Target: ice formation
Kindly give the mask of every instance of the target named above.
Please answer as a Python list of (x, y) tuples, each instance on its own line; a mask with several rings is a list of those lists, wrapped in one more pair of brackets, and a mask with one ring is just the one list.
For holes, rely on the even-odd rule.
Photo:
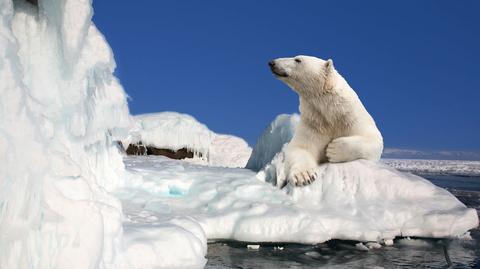
[(284, 162), (285, 160), (284, 147), (293, 137), (296, 128), (300, 120), (300, 116), (297, 114), (290, 115), (286, 114), (281, 114), (275, 118), (273, 122), (266, 128), (258, 140), (247, 164), (246, 168), (259, 172), (259, 177), (266, 181), (275, 184), (273, 185), (283, 186), (287, 178)]
[(158, 113), (144, 114), (135, 116), (136, 127), (132, 130), (128, 139), (124, 142), (124, 146), (131, 143), (136, 143), (140, 141), (147, 146), (153, 146), (157, 148), (169, 149), (175, 151), (184, 148), (194, 152), (197, 156), (201, 155), (205, 156), (208, 155), (209, 148), (214, 138), (214, 133), (208, 129), (205, 125), (200, 123), (190, 115), (173, 112), (162, 112)]
[(235, 168), (243, 168), (247, 163), (252, 152), (252, 148), (248, 144), (246, 141), (239, 137), (231, 135), (220, 134), (216, 134), (215, 137), (210, 146), (209, 153), (209, 157), (208, 164), (212, 166), (228, 167)]
[(267, 127), (258, 140), (247, 163), (246, 168), (256, 171), (258, 171), (263, 168), (269, 163), (270, 163), (276, 154), (280, 152), (285, 144), (292, 139), (296, 127), (300, 120), (300, 116), (297, 114), (290, 115), (286, 114), (281, 114)]
[(422, 178), (412, 175), (407, 175), (387, 166), (362, 160), (346, 163), (322, 165), (319, 169), (320, 179), (306, 187), (287, 187), (281, 190), (258, 179), (256, 173), (250, 170), (202, 166), (160, 157), (143, 156), (126, 158), (127, 169), (133, 176), (122, 189), (117, 190), (117, 195), (125, 206), (126, 215), (138, 222), (150, 222), (159, 225), (172, 218), (187, 216), (201, 228), (208, 239), (226, 239), (250, 242), (291, 242), (313, 244), (333, 239), (358, 240), (358, 241), (388, 243), (397, 236), (442, 237), (455, 237), (464, 235), (467, 231), (478, 226), (478, 218), (475, 209), (467, 208), (447, 191), (434, 185)]
[(175, 151), (185, 148), (194, 153), (194, 160), (186, 160), (195, 163), (215, 166), (230, 167), (244, 167), (252, 151), (248, 144), (242, 139), (233, 135), (216, 134), (203, 124), (199, 122), (193, 117), (189, 115), (175, 112), (159, 112), (154, 113), (138, 115), (134, 117), (135, 121), (135, 125), (130, 132), (129, 136), (121, 142), (125, 148), (131, 143), (135, 144), (141, 141), (144, 146), (151, 146), (161, 149), (169, 149)]
[(88, 1), (40, 1), (38, 7), (23, 1), (2, 1), (0, 5), (2, 24), (0, 46), (1, 107), (0, 150), (2, 165), (0, 195), (0, 268), (34, 268), (39, 267), (86, 268), (111, 264), (117, 252), (116, 241), (121, 240), (121, 207), (117, 199), (108, 194), (105, 190), (113, 189), (124, 171), (121, 157), (112, 144), (112, 136), (119, 135), (129, 124), (129, 115), (123, 90), (112, 75), (115, 66), (111, 52), (103, 37), (91, 22), (92, 10)]
[(463, 151), (441, 150), (415, 150), (411, 149), (389, 148), (385, 148), (382, 154), (382, 158), (395, 159), (409, 159), (414, 160), (418, 159), (431, 160), (441, 160), (464, 161), (469, 161), (473, 160), (480, 161), (480, 152), (476, 151)]
[(402, 171), (406, 171), (415, 173), (420, 174), (443, 174), (448, 175), (471, 176), (480, 176), (480, 161), (468, 161), (446, 160), (432, 160), (410, 159), (382, 159), (382, 162), (390, 166)]
[[(0, 154), (2, 162), (0, 169), (0, 268), (128, 268), (144, 263), (173, 269), (176, 265), (199, 267), (205, 263), (206, 241), (199, 235), (185, 232), (182, 227), (190, 224), (185, 221), (170, 221), (166, 230), (159, 226), (146, 230), (140, 225), (122, 225), (122, 205), (108, 192), (122, 185), (126, 175), (121, 155), (113, 142), (126, 135), (132, 122), (128, 110), (123, 89), (112, 74), (115, 66), (111, 50), (103, 36), (91, 21), (92, 14), (91, 1), (65, 0), (40, 0), (35, 5), (23, 0), (14, 1), (0, 0)], [(170, 255), (175, 249), (163, 247), (167, 231), (183, 247), (184, 260), (169, 261), (164, 255)], [(191, 237), (200, 238), (195, 245)]]

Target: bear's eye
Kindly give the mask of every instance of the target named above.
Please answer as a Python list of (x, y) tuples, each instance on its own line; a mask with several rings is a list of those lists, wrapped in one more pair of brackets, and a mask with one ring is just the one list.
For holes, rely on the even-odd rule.
[(301, 59), (297, 58), (295, 58), (295, 62), (300, 63), (301, 63)]

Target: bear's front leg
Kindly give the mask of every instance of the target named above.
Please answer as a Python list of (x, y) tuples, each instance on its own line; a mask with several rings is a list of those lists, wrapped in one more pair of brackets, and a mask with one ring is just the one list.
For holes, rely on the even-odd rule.
[(328, 144), (326, 151), (326, 155), (329, 162), (335, 163), (340, 162), (346, 162), (360, 159), (375, 160), (379, 160), (383, 146), (383, 144), (374, 137), (354, 136), (343, 137), (337, 138)]
[(304, 186), (310, 184), (316, 179), (317, 175), (316, 171), (320, 162), (326, 159), (325, 153), (325, 149), (330, 140), (327, 136), (321, 134), (300, 122), (294, 135), (294, 136), (286, 148), (285, 154), (286, 174), (290, 183), (295, 186)]
[(286, 159), (287, 171), (288, 179), (290, 183), (296, 186), (302, 186), (307, 185), (311, 183), (315, 180), (317, 176), (316, 171), (318, 165), (313, 155), (307, 150), (292, 145), (287, 147), (286, 154)]

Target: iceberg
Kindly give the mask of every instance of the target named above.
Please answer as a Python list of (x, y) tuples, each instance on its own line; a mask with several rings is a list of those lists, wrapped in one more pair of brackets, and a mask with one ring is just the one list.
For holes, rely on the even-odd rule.
[(293, 187), (289, 185), (282, 189), (263, 181), (260, 175), (251, 170), (203, 166), (160, 157), (126, 157), (127, 170), (134, 176), (123, 189), (119, 189), (116, 195), (127, 208), (127, 214), (131, 214), (137, 221), (144, 222), (143, 215), (154, 216), (155, 221), (160, 222), (180, 216), (187, 216), (196, 221), (205, 233), (206, 238), (213, 240), (235, 240), (247, 242), (285, 242), (315, 244), (333, 239), (354, 240), (365, 242), (389, 242), (396, 237), (410, 236), (444, 238), (454, 238), (463, 237), (469, 230), (479, 226), (476, 210), (467, 208), (447, 191), (434, 185), (422, 178), (409, 174), (405, 174), (384, 165), (362, 160), (346, 163), (321, 165), (318, 172), (320, 177), (308, 187)]
[(107, 267), (115, 262), (115, 258), (119, 251), (118, 243), (122, 238), (122, 212), (120, 202), (107, 192), (118, 185), (125, 174), (122, 157), (113, 143), (114, 137), (123, 135), (128, 129), (130, 118), (124, 92), (118, 81), (112, 74), (115, 67), (111, 51), (98, 29), (91, 23), (92, 11), (89, 1), (52, 1), (44, 0), (35, 5), (25, 1), (0, 1), (0, 93), (2, 97), (0, 101), (0, 155), (3, 162), (0, 171), (0, 268), (82, 268)]
[(134, 116), (135, 124), (130, 131), (128, 136), (122, 141), (123, 147), (126, 148), (131, 144), (140, 144), (146, 147), (153, 147), (159, 149), (167, 149), (173, 151), (177, 151), (183, 149), (193, 152), (193, 159), (183, 159), (198, 164), (226, 167), (245, 167), (246, 163), (251, 155), (252, 150), (246, 141), (241, 138), (232, 135), (218, 134), (212, 131), (205, 125), (199, 122), (191, 115), (174, 112), (158, 112), (156, 113), (143, 114)]
[(213, 141), (214, 137), (214, 133), (208, 129), (205, 125), (200, 123), (193, 117), (189, 115), (173, 112), (161, 112), (159, 113), (154, 113), (138, 115), (134, 117), (136, 125), (132, 130), (128, 138), (122, 142), (125, 148), (130, 144), (141, 143), (146, 146), (153, 146), (157, 148), (168, 149), (175, 151), (185, 148), (193, 152), (196, 157), (204, 157), (208, 158), (209, 148)]
[(90, 0), (61, 0), (19, 1), (1, 0), (0, 6), (0, 156), (2, 163), (0, 170), (0, 268), (132, 268), (136, 267), (199, 268), (205, 264), (206, 240), (198, 230), (191, 228), (189, 233), (182, 227), (193, 226), (189, 220), (177, 219), (166, 222), (163, 226), (144, 226), (126, 222), (121, 202), (110, 193), (124, 184), (128, 175), (116, 142), (126, 137), (134, 122), (129, 113), (124, 90), (113, 73), (115, 66), (112, 52), (104, 37), (91, 21), (93, 13)]

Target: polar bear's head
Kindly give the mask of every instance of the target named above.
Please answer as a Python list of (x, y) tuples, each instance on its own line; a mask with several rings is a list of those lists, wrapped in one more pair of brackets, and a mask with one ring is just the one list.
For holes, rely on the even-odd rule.
[(301, 55), (290, 58), (280, 58), (270, 61), (269, 65), (273, 74), (279, 79), (288, 85), (298, 93), (306, 96), (314, 91), (326, 91), (333, 88), (335, 70), (333, 66), (333, 61), (329, 59), (327, 61), (314, 57)]

